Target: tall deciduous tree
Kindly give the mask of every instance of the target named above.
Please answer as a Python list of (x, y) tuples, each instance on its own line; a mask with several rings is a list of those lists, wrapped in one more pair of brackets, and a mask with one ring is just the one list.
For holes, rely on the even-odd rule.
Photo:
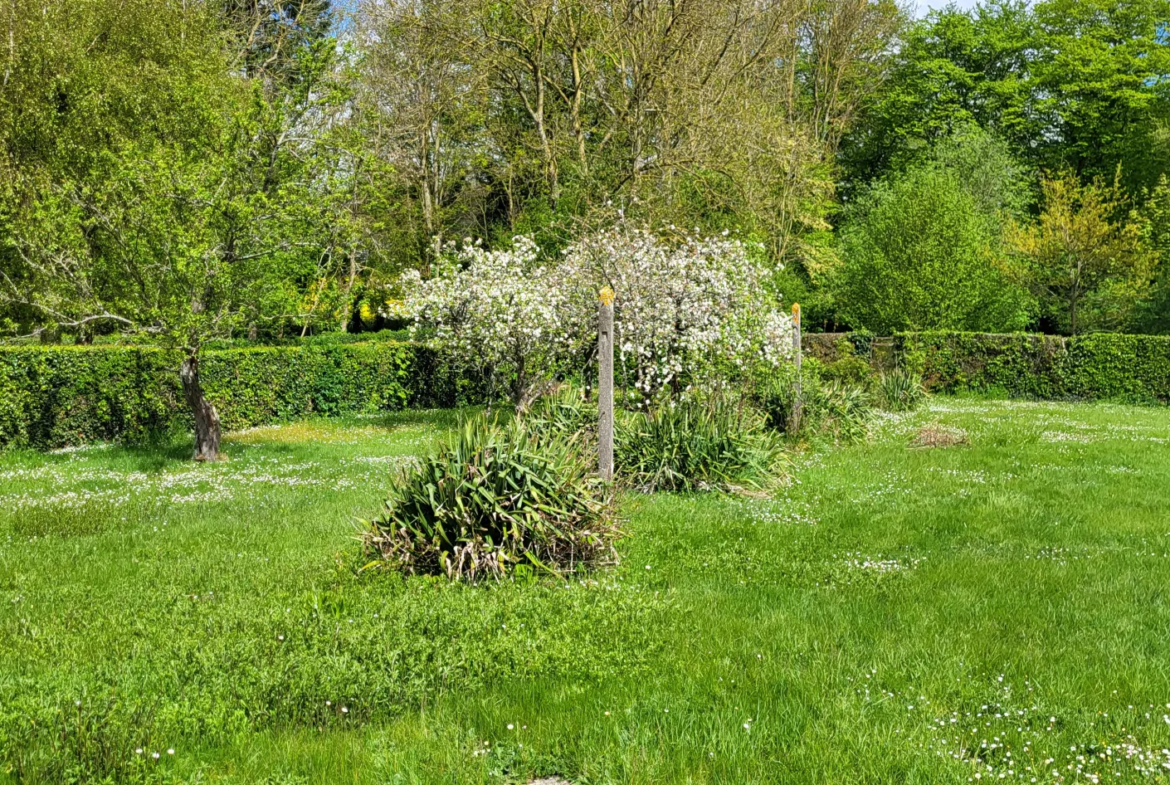
[(1117, 181), (1108, 186), (1099, 179), (1083, 186), (1071, 172), (1043, 182), (1043, 210), (1036, 222), (1018, 229), (1012, 237), (1016, 252), (1023, 257), (1032, 283), (1044, 306), (1059, 328), (1072, 334), (1125, 326), (1148, 289), (1156, 256), (1146, 244), (1139, 221), (1128, 214), (1126, 200)]
[(213, 461), (219, 453), (219, 416), (203, 394), (199, 376), (200, 354), (208, 340), (227, 337), (246, 326), (290, 320), (303, 308), (299, 280), (315, 280), (330, 236), (314, 201), (325, 197), (311, 179), (282, 178), (278, 188), (267, 188), (265, 165), (257, 156), (261, 124), (229, 119), (214, 147), (190, 151), (161, 143), (127, 146), (110, 162), (102, 184), (65, 183), (40, 196), (35, 215), (12, 240), (21, 260), (20, 277), (8, 277), (0, 299), (34, 309), (41, 324), (75, 329), (100, 326), (182, 351), (181, 381), (196, 424), (195, 458)]
[(842, 267), (837, 273), (835, 291), (838, 307), (848, 323), (884, 334), (896, 331), (945, 329), (1001, 332), (1022, 329), (1028, 322), (1028, 299), (1023, 289), (1012, 281), (1001, 240), (1003, 195), (1012, 189), (990, 176), (975, 193), (964, 186), (972, 181), (971, 168), (956, 160), (956, 151), (943, 148), (934, 159), (884, 181), (863, 193), (850, 209), (841, 236)]
[(1136, 217), (1141, 223), (1143, 236), (1149, 249), (1157, 255), (1156, 266), (1152, 279), (1151, 296), (1147, 301), (1139, 303), (1134, 325), (1136, 330), (1158, 334), (1170, 333), (1170, 178), (1162, 174), (1156, 186), (1143, 192)]
[(364, 3), (358, 44), (363, 56), (360, 113), (371, 125), (378, 157), (393, 166), (392, 185), (415, 207), (412, 222), (430, 237), (461, 231), (496, 238), (520, 231), (534, 233), (546, 247), (565, 244), (582, 219), (615, 204), (652, 221), (713, 229), (738, 228), (769, 241), (775, 258), (799, 257), (802, 236), (824, 230), (833, 192), (832, 151), (860, 104), (878, 87), (901, 17), (897, 6), (885, 0), (804, 3), (793, 0), (721, 0), (643, 1), (453, 0), (443, 3)]
[(222, 16), (228, 36), (229, 47), (232, 52), (232, 65), (249, 78), (260, 78), (281, 86), (312, 77), (312, 73), (305, 73), (304, 51), (331, 44), (334, 15), (330, 0), (209, 0)]
[(1131, 195), (1153, 185), (1170, 164), (1170, 149), (1163, 128), (1170, 111), (1166, 78), (1170, 73), (1170, 47), (1166, 47), (1166, 20), (1170, 18), (1170, 2), (1159, 0), (1044, 0), (1031, 4), (1015, 0), (990, 0), (966, 12), (953, 7), (933, 12), (907, 32), (886, 88), (863, 110), (861, 119), (844, 143), (842, 159), (853, 181), (865, 182), (915, 160), (930, 145), (964, 123), (974, 122), (1009, 142), (1016, 156), (1036, 171), (1070, 170), (1085, 180), (1095, 177), (1112, 178), (1119, 164), (1124, 164), (1124, 184)]
[(277, 88), (234, 70), (222, 33), (222, 21), (207, 4), (146, 0), (122, 2), (48, 0), (32, 14), (20, 6), (0, 109), (0, 169), (13, 174), (0, 191), (0, 312), (10, 330), (36, 334), (60, 327), (84, 337), (98, 331), (130, 334), (182, 351), (181, 381), (196, 422), (196, 458), (215, 459), (220, 436), (217, 412), (203, 396), (198, 362), (205, 342), (257, 324), (279, 330), (291, 322), (307, 325), (322, 309), (337, 309), (339, 273), (354, 256), (354, 224), (348, 220), (355, 161), (333, 142), (333, 129), (345, 112), (328, 80), (332, 46), (302, 47), (295, 52), (297, 78)]

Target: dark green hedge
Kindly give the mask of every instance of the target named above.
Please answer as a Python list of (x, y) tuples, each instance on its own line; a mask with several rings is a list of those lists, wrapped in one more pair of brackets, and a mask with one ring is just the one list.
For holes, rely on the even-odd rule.
[(949, 392), (961, 391), (992, 392), (1025, 398), (1117, 400), (1170, 403), (1170, 337), (1108, 334), (1094, 334), (1069, 338), (1022, 334), (999, 335), (968, 333), (907, 333), (894, 336), (894, 354), (903, 364), (921, 371), (929, 388)]
[[(429, 346), (381, 341), (357, 344), (241, 349), (205, 352), (200, 372), (207, 396), (217, 406), (226, 429), (236, 429), (316, 414), (371, 413), (405, 408), (448, 407), (478, 399), (478, 386), (445, 370)], [(0, 347), (0, 445), (50, 448), (103, 440), (141, 441), (175, 427), (190, 427), (177, 374), (181, 356), (157, 348), (49, 346), (45, 347)]]

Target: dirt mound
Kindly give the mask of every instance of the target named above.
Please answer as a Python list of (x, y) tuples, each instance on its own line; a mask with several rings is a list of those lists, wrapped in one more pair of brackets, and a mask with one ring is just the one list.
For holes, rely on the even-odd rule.
[(910, 446), (917, 448), (929, 448), (948, 447), (968, 444), (967, 434), (964, 430), (940, 425), (936, 423), (925, 426), (918, 431)]

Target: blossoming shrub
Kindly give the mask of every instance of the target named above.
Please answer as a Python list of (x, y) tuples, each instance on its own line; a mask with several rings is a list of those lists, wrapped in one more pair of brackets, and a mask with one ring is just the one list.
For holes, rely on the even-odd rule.
[(545, 388), (567, 356), (573, 335), (563, 323), (574, 318), (567, 310), (567, 300), (559, 268), (542, 266), (538, 247), (528, 238), (516, 237), (512, 249), (489, 251), (478, 245), (468, 245), (443, 259), (425, 281), (416, 270), (405, 273), (402, 283), (407, 295), (401, 314), (413, 319), (415, 336), (432, 338), (443, 348), (447, 362), (472, 367), (485, 376), (493, 391), (505, 390), (518, 410), (526, 407)]
[(559, 375), (590, 372), (596, 358), (598, 293), (606, 285), (616, 291), (615, 324), (619, 382), (650, 399), (666, 388), (676, 393), (691, 383), (747, 373), (759, 364), (777, 368), (791, 357), (791, 320), (769, 293), (764, 269), (751, 259), (747, 245), (727, 238), (686, 238), (670, 244), (651, 232), (620, 225), (610, 230), (581, 238), (556, 259), (545, 259), (531, 238), (515, 237), (512, 249), (489, 251), (472, 244), (448, 255), (427, 280), (414, 271), (402, 279), (405, 296), (401, 315), (412, 319), (416, 337), (434, 337), (452, 363), (472, 364), (506, 391), (518, 410), (526, 408)]
[(617, 531), (612, 512), (612, 491), (596, 477), (595, 459), (576, 438), (532, 433), (519, 418), (503, 425), (480, 416), (465, 423), (455, 436), (417, 464), (403, 468), (393, 482), (381, 515), (370, 523), (364, 538), (366, 551), (409, 573), (434, 574), (473, 581), (486, 577), (503, 577), (522, 567), (553, 572), (568, 571), (611, 557)]
[(566, 250), (562, 278), (571, 293), (569, 298), (583, 332), (581, 339), (586, 345), (596, 341), (596, 294), (602, 286), (610, 286), (616, 294), (614, 322), (619, 367), (627, 373), (625, 381), (643, 396), (651, 397), (668, 385), (677, 389), (717, 377), (745, 375), (760, 365), (775, 369), (791, 359), (792, 320), (768, 290), (765, 270), (751, 258), (747, 245), (734, 239), (686, 237), (676, 244), (667, 243), (651, 232), (620, 225), (611, 230), (582, 238)]

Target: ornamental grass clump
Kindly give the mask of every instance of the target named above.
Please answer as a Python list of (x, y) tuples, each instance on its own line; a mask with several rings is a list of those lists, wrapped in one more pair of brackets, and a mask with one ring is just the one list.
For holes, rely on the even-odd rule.
[(765, 416), (745, 400), (736, 400), (719, 393), (703, 398), (693, 397), (663, 404), (641, 414), (625, 416), (619, 421), (616, 436), (616, 459), (618, 476), (644, 491), (765, 490), (785, 478), (786, 460), (779, 437), (768, 429)]
[(455, 580), (477, 581), (483, 578), (503, 578), (523, 565), (525, 569), (561, 573), (613, 558), (612, 544), (618, 533), (614, 519), (612, 491), (596, 477), (595, 461), (577, 439), (533, 432), (519, 419), (503, 424), (480, 416), (464, 423), (453, 437), (415, 465), (402, 469), (394, 480), (381, 515), (369, 523), (363, 540), (367, 553), (412, 574), (439, 574)]
[(541, 435), (571, 437), (580, 442), (585, 449), (595, 450), (596, 446), (599, 411), (596, 401), (587, 400), (584, 389), (566, 382), (557, 389), (539, 400), (524, 416), (525, 423), (530, 432)]
[(779, 375), (759, 386), (755, 393), (756, 400), (766, 415), (767, 425), (793, 439), (810, 438), (827, 439), (836, 442), (852, 442), (864, 440), (868, 436), (872, 410), (870, 395), (864, 388), (823, 379), (815, 365), (810, 363), (803, 378), (801, 416), (797, 428), (793, 415), (796, 397), (793, 375)]
[(901, 367), (880, 375), (875, 386), (875, 395), (880, 406), (884, 409), (895, 412), (913, 410), (921, 403), (925, 396), (923, 381), (920, 375)]

